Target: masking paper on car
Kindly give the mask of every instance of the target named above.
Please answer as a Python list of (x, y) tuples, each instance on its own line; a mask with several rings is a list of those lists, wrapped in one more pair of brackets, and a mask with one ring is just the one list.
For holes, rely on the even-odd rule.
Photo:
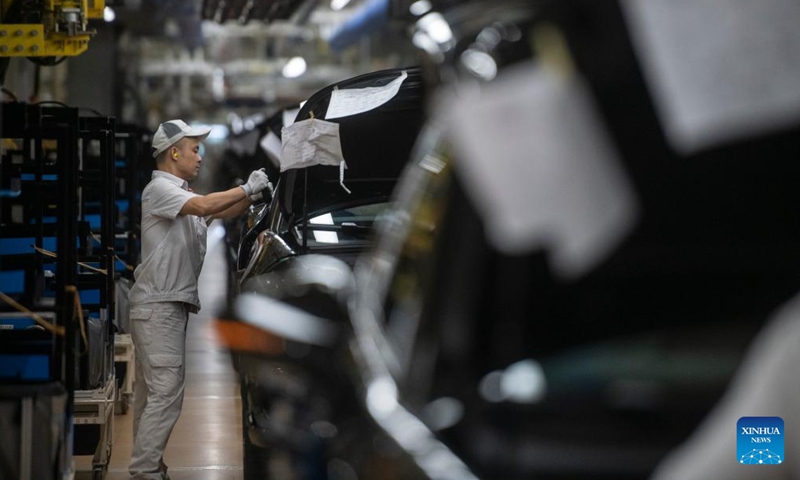
[(340, 141), (339, 124), (318, 119), (307, 119), (293, 124), (282, 129), (282, 139), (281, 172), (294, 168), (303, 168), (315, 165), (326, 165), (339, 166), (344, 160)]
[(396, 96), (403, 82), (408, 76), (406, 71), (403, 71), (401, 76), (384, 86), (378, 87), (369, 87), (354, 89), (334, 89), (331, 94), (331, 97), (325, 118), (330, 119), (359, 114), (376, 108), (386, 103)]
[(673, 147), (683, 153), (690, 153), (727, 142), (770, 132), (800, 121), (800, 1), (789, 0), (623, 0), (622, 5), (636, 51), (667, 136)]
[(457, 155), (454, 166), (485, 225), (489, 241), (500, 251), (509, 255), (520, 255), (544, 248), (554, 273), (565, 278), (573, 278), (587, 272), (607, 255), (624, 237), (634, 224), (638, 210), (637, 201), (583, 84), (577, 77), (565, 78), (527, 63), (509, 69), (478, 91), (463, 92), (440, 103), (439, 119), (450, 125), (450, 135)]

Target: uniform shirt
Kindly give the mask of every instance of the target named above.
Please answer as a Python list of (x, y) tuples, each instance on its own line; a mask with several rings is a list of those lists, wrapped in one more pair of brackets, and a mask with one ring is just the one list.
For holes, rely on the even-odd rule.
[(129, 293), (129, 301), (134, 304), (174, 301), (188, 303), (194, 312), (200, 310), (197, 281), (202, 267), (206, 250), (207, 219), (192, 215), (178, 215), (186, 201), (198, 195), (189, 192), (187, 182), (171, 174), (157, 170), (152, 173), (151, 180), (142, 192), (141, 247), (142, 262), (134, 271), (135, 282)]

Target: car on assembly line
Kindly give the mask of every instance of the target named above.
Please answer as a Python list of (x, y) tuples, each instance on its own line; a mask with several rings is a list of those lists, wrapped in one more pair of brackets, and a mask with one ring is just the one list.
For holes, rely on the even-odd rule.
[[(281, 170), (272, 195), (266, 203), (255, 205), (240, 233), (230, 236), (238, 242), (230, 248), (238, 253), (231, 259), (234, 281), (230, 301), (253, 294), (284, 298), (281, 273), (298, 259), (310, 254), (330, 255), (350, 265), (371, 245), (373, 224), (386, 210), (393, 190), (424, 121), (424, 88), (419, 67), (410, 67), (368, 73), (322, 89), (305, 102), (291, 125), (281, 130), (283, 145)], [(347, 379), (338, 378), (339, 373), (327, 368), (332, 359), (322, 358), (305, 348), (303, 342), (275, 345), (268, 343), (246, 344), (255, 340), (250, 334), (230, 333), (238, 326), (232, 322), (221, 322), (222, 337), (227, 338), (241, 382), (244, 443), (244, 471), (246, 479), (277, 478), (324, 478), (326, 469), (350, 469), (347, 459), (365, 455), (363, 440), (370, 430), (348, 415), (356, 404)], [(265, 319), (297, 330), (301, 340), (306, 332), (289, 316)], [(314, 301), (305, 307), (333, 317), (338, 306)], [(286, 164), (291, 148), (298, 163)], [(329, 159), (327, 164), (317, 164), (321, 158)], [(326, 343), (320, 337), (311, 343)]]
[[(486, 42), (511, 32), (521, 47), (537, 45), (537, 58), (508, 65), (485, 83), (465, 82), (438, 99), (389, 205), (376, 224), (373, 245), (352, 265), (325, 255), (302, 255), (269, 280), (282, 288), (280, 296), (253, 293), (236, 299), (231, 312), (268, 352), (300, 350), (318, 358), (340, 393), (350, 379), (350, 400), (361, 408), (361, 416), (346, 402), (349, 418), (379, 426), (401, 451), (396, 458), (414, 462), (423, 479), (648, 479), (672, 452), (686, 441), (725, 395), (747, 349), (775, 309), (800, 291), (800, 218), (796, 205), (798, 121), (779, 129), (758, 130), (690, 152), (671, 145), (659, 116), (617, 2), (549, 2), (523, 30), (497, 24), (488, 17), (465, 66), (486, 66)], [(723, 454), (729, 469), (739, 469), (733, 448)], [(361, 441), (365, 454), (383, 450), (372, 441)], [(356, 469), (355, 479), (390, 478)], [(737, 426), (732, 422), (719, 426), (722, 439)], [(292, 317), (294, 330), (269, 319)], [(693, 462), (714, 472), (701, 456)], [(719, 454), (719, 443), (701, 448)], [(471, 49), (469, 41), (458, 44), (463, 53)]]

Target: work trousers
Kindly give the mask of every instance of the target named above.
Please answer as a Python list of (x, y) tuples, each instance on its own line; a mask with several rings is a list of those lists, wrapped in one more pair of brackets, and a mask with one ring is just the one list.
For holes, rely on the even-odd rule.
[(185, 342), (189, 311), (185, 303), (178, 302), (131, 305), (130, 320), (135, 353), (135, 380), (133, 414), (133, 449), (129, 470), (131, 480), (165, 480), (169, 478), (163, 456), (168, 440), (181, 412), (185, 385)]

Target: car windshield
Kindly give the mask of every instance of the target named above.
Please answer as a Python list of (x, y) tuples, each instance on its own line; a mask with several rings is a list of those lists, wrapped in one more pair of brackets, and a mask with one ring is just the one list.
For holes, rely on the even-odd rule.
[[(333, 246), (366, 246), (374, 222), (387, 208), (388, 202), (383, 200), (366, 203), (338, 205), (327, 209), (315, 212), (309, 215), (306, 227), (308, 232), (306, 244), (309, 248)], [(304, 223), (299, 222), (292, 226), (292, 231), (299, 243), (303, 243)]]

